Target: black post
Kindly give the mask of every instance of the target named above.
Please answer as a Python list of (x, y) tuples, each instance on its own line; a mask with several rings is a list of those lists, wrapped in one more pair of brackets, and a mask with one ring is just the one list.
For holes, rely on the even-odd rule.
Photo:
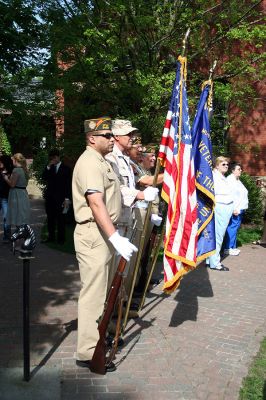
[[(32, 252), (36, 245), (36, 240), (34, 232), (28, 224), (18, 226), (16, 231), (12, 234), (11, 239), (13, 251), (14, 255), (16, 250), (20, 252), (19, 259), (23, 260), (23, 350), (24, 372), (24, 380), (28, 382), (30, 379), (30, 320), (29, 316), (30, 282), (30, 259), (35, 257), (32, 257)], [(15, 242), (23, 237), (24, 241), (19, 249), (15, 248)]]
[(24, 380), (28, 382), (30, 379), (30, 340), (29, 309), (29, 303), (30, 281), (30, 259), (26, 257), (23, 261), (23, 345), (24, 367)]

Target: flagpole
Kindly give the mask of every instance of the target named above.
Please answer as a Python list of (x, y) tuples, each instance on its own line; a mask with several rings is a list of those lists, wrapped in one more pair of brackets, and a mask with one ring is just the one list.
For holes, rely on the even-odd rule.
[(138, 312), (142, 310), (145, 300), (147, 291), (153, 274), (155, 267), (159, 254), (163, 240), (165, 232), (165, 223), (160, 234), (159, 239), (159, 240), (155, 249), (154, 256), (153, 254), (151, 266), (146, 282), (139, 307)]
[(210, 90), (207, 103), (208, 105), (208, 111), (209, 119), (212, 113), (213, 108), (212, 104), (213, 96), (212, 92), (213, 90), (213, 74), (217, 64), (217, 60), (214, 60), (214, 61), (209, 71), (209, 76), (208, 81), (205, 81), (202, 86), (202, 90), (203, 90), (205, 85), (207, 84), (210, 85)]
[(212, 65), (209, 71), (209, 80), (212, 80), (214, 70), (215, 70), (217, 64), (217, 60), (215, 60)]
[[(139, 246), (137, 258), (132, 279), (130, 293), (128, 298), (127, 305), (121, 331), (121, 335), (123, 335), (127, 324), (129, 311), (132, 299), (136, 281), (138, 271), (142, 257), (145, 242), (145, 238), (149, 227), (150, 222), (150, 218), (152, 206), (152, 202), (150, 200), (147, 210), (145, 218)], [(153, 185), (151, 186), (155, 187), (157, 183), (157, 180), (159, 173), (161, 165), (160, 160), (159, 161), (157, 157), (156, 166), (156, 167), (153, 180)]]
[(190, 28), (188, 28), (186, 32), (185, 36), (183, 40), (183, 46), (182, 53), (182, 57), (184, 56), (186, 51), (186, 47), (188, 39), (190, 32)]

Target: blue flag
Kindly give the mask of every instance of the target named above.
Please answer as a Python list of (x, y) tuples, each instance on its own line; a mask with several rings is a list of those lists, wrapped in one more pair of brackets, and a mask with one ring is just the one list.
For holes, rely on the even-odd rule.
[(203, 260), (213, 254), (216, 248), (215, 235), (214, 210), (215, 203), (213, 178), (212, 169), (212, 149), (210, 131), (208, 101), (210, 100), (211, 82), (207, 81), (204, 85), (198, 105), (197, 110), (192, 129), (192, 135), (193, 153), (195, 165), (196, 188), (197, 196), (198, 237), (197, 254), (197, 261)]

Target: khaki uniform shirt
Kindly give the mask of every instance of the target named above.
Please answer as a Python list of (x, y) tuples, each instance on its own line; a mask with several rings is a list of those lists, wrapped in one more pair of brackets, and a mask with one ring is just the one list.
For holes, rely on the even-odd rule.
[(105, 157), (110, 163), (120, 182), (120, 188), (122, 195), (123, 200), (122, 211), (121, 215), (119, 219), (119, 223), (129, 225), (132, 223), (132, 212), (131, 208), (133, 205), (137, 194), (139, 190), (135, 189), (135, 180), (133, 171), (129, 161), (129, 157), (125, 156), (115, 144), (114, 146), (113, 151)]
[(118, 221), (121, 211), (121, 202), (120, 183), (110, 164), (105, 160), (101, 154), (88, 145), (87, 148), (79, 158), (74, 169), (72, 182), (73, 202), (75, 218), (76, 222), (80, 223), (93, 217), (91, 209), (87, 204), (85, 196), (87, 192), (99, 192), (103, 194), (106, 207), (113, 223)]
[[(132, 167), (134, 174), (135, 180), (135, 184), (138, 189), (143, 191), (144, 189), (144, 187), (139, 184), (140, 181), (142, 177), (147, 175), (147, 171), (144, 171), (144, 170), (141, 165), (137, 163), (132, 160), (130, 160), (130, 163)], [(148, 206), (148, 202), (144, 200), (138, 200), (137, 202), (136, 200), (134, 207), (141, 208), (147, 208)]]

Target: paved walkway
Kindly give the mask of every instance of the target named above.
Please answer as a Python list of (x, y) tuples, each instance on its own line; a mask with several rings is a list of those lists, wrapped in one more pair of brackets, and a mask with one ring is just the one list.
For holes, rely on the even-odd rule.
[[(174, 399), (237, 400), (242, 378), (247, 375), (248, 367), (259, 348), (260, 341), (266, 333), (266, 284), (266, 249), (259, 246), (248, 245), (243, 247), (239, 257), (226, 257), (224, 264), (230, 267), (230, 273), (211, 271), (202, 266), (184, 278), (178, 291), (170, 296), (163, 295), (160, 285), (150, 292), (140, 319), (129, 321), (125, 337), (125, 345), (114, 361), (119, 365), (116, 372), (101, 376), (76, 367), (74, 358), (76, 339), (77, 300), (79, 289), (79, 275), (76, 261), (74, 256), (52, 250), (39, 243), (35, 252), (35, 258), (31, 263), (31, 382), (23, 382), (22, 323), (22, 262), (11, 253), (8, 246), (0, 244), (0, 344), (0, 400), (84, 400), (119, 400)], [(38, 233), (45, 217), (42, 200), (32, 200), (33, 226)]]

